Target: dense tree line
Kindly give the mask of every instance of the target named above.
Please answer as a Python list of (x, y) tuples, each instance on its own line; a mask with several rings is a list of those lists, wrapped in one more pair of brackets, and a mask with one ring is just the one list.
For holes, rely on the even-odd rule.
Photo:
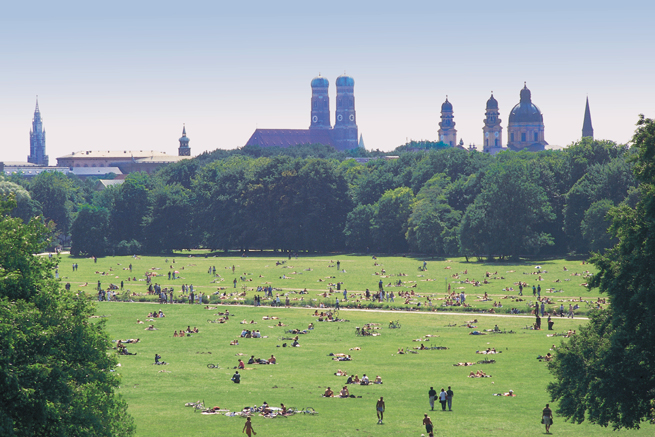
[[(403, 146), (390, 153), (358, 151), (346, 153), (321, 145), (280, 148), (245, 147), (237, 150), (219, 150), (170, 165), (153, 175), (130, 173), (123, 184), (95, 192), (93, 181), (46, 173), (29, 180), (16, 177), (3, 183), (2, 190), (16, 192), (18, 207), (11, 213), (25, 219), (40, 213), (63, 238), (71, 234), (74, 255), (124, 254), (145, 251), (153, 253), (196, 247), (224, 250), (270, 249), (300, 251), (352, 251), (415, 252), (442, 255), (510, 257), (539, 254), (561, 255), (603, 250), (615, 243), (606, 232), (609, 225), (606, 214), (610, 208), (622, 204), (635, 204), (639, 197), (630, 162), (631, 148), (608, 141), (596, 141), (586, 138), (560, 151), (502, 153), (496, 156), (454, 148)], [(379, 158), (360, 164), (353, 157)]]

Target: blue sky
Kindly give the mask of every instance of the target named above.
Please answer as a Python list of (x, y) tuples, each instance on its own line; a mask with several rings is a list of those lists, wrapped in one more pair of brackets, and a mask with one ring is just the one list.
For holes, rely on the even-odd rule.
[(112, 2), (16, 2), (4, 6), (0, 24), (0, 128), (5, 137), (0, 160), (25, 160), (29, 152), (29, 131), (37, 93), (47, 133), (47, 150), (52, 165), (56, 157), (78, 150), (157, 150), (176, 155), (182, 123), (186, 123), (193, 155), (218, 148), (242, 147), (256, 128), (307, 128), (309, 124), (310, 80), (319, 73), (331, 80), (330, 96), (335, 97), (334, 79), (344, 71), (354, 77), (358, 125), (368, 148), (390, 150), (410, 139), (437, 139), (440, 106), (447, 94), (453, 103), (459, 138), (481, 146), (485, 103), (492, 90), (499, 103), (503, 128), (525, 80), (544, 116), (546, 141), (555, 146), (565, 146), (580, 138), (585, 99), (588, 95), (596, 137), (625, 143), (631, 138), (639, 112), (655, 118), (655, 25), (655, 2), (638, 0), (628, 3), (600, 1), (506, 1), (304, 2), (300, 1), (182, 2), (159, 1), (133, 2), (120, 0)]

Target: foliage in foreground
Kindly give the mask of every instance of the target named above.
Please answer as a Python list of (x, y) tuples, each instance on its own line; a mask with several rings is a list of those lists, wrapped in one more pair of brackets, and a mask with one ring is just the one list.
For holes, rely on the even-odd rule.
[(655, 398), (655, 320), (652, 315), (655, 310), (655, 271), (652, 266), (655, 255), (655, 122), (641, 116), (633, 140), (637, 153), (634, 173), (639, 183), (640, 199), (635, 208), (624, 205), (609, 212), (613, 220), (610, 231), (620, 242), (604, 255), (597, 255), (591, 260), (600, 270), (590, 283), (590, 287), (598, 287), (611, 298), (612, 307), (592, 317), (591, 324), (559, 351), (550, 368), (556, 379), (548, 388), (553, 400), (560, 400), (558, 412), (575, 422), (581, 423), (586, 417), (590, 422), (605, 426), (611, 425), (615, 428), (638, 428), (643, 421), (652, 417), (652, 405)]
[(127, 413), (127, 404), (113, 393), (120, 382), (113, 370), (117, 359), (107, 354), (108, 344), (103, 323), (88, 323), (94, 309), (85, 297), (66, 291), (52, 277), (56, 260), (33, 255), (44, 248), (48, 231), (38, 218), (24, 224), (20, 218), (12, 218), (8, 214), (15, 206), (15, 200), (0, 200), (0, 344), (0, 379), (2, 386), (0, 393), (0, 436), (123, 436), (133, 434), (135, 428), (132, 419)]

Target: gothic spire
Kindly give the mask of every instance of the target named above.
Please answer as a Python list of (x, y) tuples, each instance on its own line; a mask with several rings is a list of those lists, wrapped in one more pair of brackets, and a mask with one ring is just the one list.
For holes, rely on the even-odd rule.
[(582, 137), (588, 137), (592, 139), (594, 138), (594, 136), (591, 118), (589, 106), (589, 102), (587, 97), (583, 124), (582, 133)]

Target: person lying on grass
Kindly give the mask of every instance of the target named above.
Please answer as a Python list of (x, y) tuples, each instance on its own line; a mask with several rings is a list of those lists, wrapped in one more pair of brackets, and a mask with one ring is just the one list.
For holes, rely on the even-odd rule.
[(509, 392), (503, 393), (495, 393), (492, 395), (497, 396), (503, 396), (512, 397), (516, 397), (516, 396), (512, 390), (509, 390)]
[(488, 334), (475, 330), (477, 331), (473, 331), (468, 334), (470, 335), (486, 335)]
[(150, 325), (146, 328), (144, 329), (146, 330), (153, 331), (158, 329), (156, 328), (152, 325)]
[(347, 355), (343, 356), (342, 354), (338, 354), (331, 360), (338, 361), (351, 361), (352, 359), (350, 355)]
[(264, 316), (263, 315), (262, 320), (276, 320), (280, 318), (275, 316), (272, 317), (268, 316)]
[(453, 364), (453, 366), (472, 366), (476, 364), (472, 362), (459, 362), (461, 363)]
[(487, 374), (479, 370), (476, 372), (471, 371), (469, 375), (467, 376), (470, 378), (487, 378), (492, 376)]
[(502, 353), (502, 351), (496, 351), (495, 348), (488, 348), (487, 350), (481, 351), (476, 351), (477, 354), (493, 354)]
[(337, 376), (347, 376), (347, 373), (342, 371), (341, 369), (338, 369), (337, 373), (336, 371), (335, 374)]

